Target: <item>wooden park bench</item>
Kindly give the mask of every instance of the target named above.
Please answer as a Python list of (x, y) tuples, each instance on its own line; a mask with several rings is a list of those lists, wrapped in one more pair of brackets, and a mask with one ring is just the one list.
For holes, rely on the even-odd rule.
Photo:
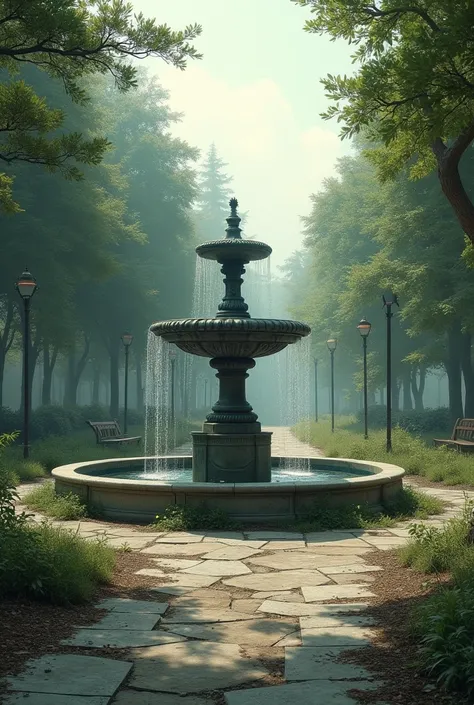
[(87, 421), (88, 425), (92, 428), (96, 436), (97, 444), (106, 445), (121, 445), (125, 443), (130, 443), (135, 442), (139, 444), (141, 440), (141, 436), (132, 437), (124, 436), (117, 421), (97, 422)]
[(445, 445), (454, 449), (460, 452), (469, 452), (474, 451), (474, 419), (464, 418), (459, 418), (456, 422), (450, 439), (433, 439), (434, 445), (437, 446)]

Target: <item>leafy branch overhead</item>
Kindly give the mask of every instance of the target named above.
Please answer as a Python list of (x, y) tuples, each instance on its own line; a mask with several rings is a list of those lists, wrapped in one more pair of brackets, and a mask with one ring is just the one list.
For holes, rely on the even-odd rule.
[(474, 242), (474, 207), (459, 175), (459, 162), (474, 138), (474, 37), (473, 33), (474, 5), (473, 1), (446, 4), (445, 0), (418, 0), (405, 4), (399, 0), (292, 0), (298, 4), (310, 7), (312, 17), (306, 22), (305, 29), (310, 33), (328, 34), (334, 39), (343, 39), (356, 46), (353, 58), (358, 70), (351, 76), (328, 76), (321, 82), (332, 104), (323, 116), (328, 119), (335, 117), (342, 125), (342, 137), (350, 137), (362, 131), (380, 146), (369, 154), (383, 179), (392, 178), (409, 163), (412, 177), (418, 178), (437, 168), (443, 191), (467, 236)]
[[(0, 0), (0, 67), (9, 77), (0, 84), (0, 161), (10, 165), (19, 161), (42, 165), (51, 171), (58, 171), (71, 180), (83, 177), (76, 164), (94, 165), (100, 163), (109, 142), (100, 136), (89, 140), (80, 133), (65, 134), (60, 131), (65, 116), (61, 110), (53, 109), (24, 82), (15, 77), (25, 64), (31, 64), (61, 80), (66, 91), (75, 102), (84, 103), (88, 100), (82, 79), (95, 74), (112, 75), (119, 90), (126, 91), (137, 86), (137, 69), (132, 60), (155, 56), (181, 69), (185, 68), (188, 59), (199, 59), (200, 55), (191, 42), (201, 34), (200, 25), (191, 25), (178, 32), (134, 12), (131, 4), (122, 0)], [(12, 199), (12, 176), (0, 173), (0, 205), (6, 212), (14, 212), (20, 208)]]

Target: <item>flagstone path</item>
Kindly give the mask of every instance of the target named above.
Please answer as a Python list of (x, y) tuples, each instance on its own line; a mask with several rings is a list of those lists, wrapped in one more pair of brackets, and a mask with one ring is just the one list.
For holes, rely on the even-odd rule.
[[(87, 648), (91, 655), (66, 653), (43, 656), (28, 662), (25, 672), (9, 679), (6, 705), (155, 705), (296, 705), (354, 705), (356, 701), (349, 694), (350, 689), (369, 690), (382, 686), (362, 667), (338, 660), (343, 652), (369, 645), (376, 626), (365, 611), (374, 596), (370, 585), (380, 568), (373, 556), (373, 550), (386, 551), (406, 543), (408, 522), (392, 529), (332, 531), (303, 534), (280, 531), (151, 533), (104, 522), (63, 522), (52, 523), (76, 530), (89, 541), (102, 537), (117, 548), (125, 543), (133, 550), (148, 556), (157, 567), (140, 569), (137, 573), (157, 579), (150, 593), (156, 596), (151, 600), (109, 599), (97, 604), (108, 612), (97, 624), (81, 626), (63, 645)], [(321, 455), (318, 451), (296, 440), (287, 429), (272, 429), (274, 455)], [(425, 523), (441, 526), (445, 520), (459, 512), (464, 503), (464, 491), (429, 488), (425, 491), (451, 503), (444, 513)], [(94, 650), (106, 646), (123, 649), (123, 658), (113, 659), (94, 654)], [(370, 565), (364, 558), (370, 552)]]

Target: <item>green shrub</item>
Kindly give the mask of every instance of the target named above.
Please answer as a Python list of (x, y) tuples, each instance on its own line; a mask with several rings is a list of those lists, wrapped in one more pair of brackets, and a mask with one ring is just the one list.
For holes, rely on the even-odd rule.
[(380, 528), (393, 526), (400, 521), (410, 518), (426, 518), (431, 514), (442, 512), (443, 503), (437, 499), (410, 488), (404, 488), (389, 502), (380, 510), (367, 504), (361, 505), (351, 505), (339, 507), (328, 507), (323, 504), (317, 504), (305, 515), (299, 518), (293, 527), (304, 533), (314, 531), (360, 528)]
[(203, 504), (197, 507), (174, 505), (167, 507), (162, 515), (157, 515), (154, 525), (158, 530), (167, 531), (212, 530), (225, 530), (235, 528), (236, 525), (224, 511)]
[(386, 437), (384, 431), (369, 431), (369, 438), (365, 440), (361, 432), (352, 430), (350, 418), (337, 419), (337, 427), (334, 433), (331, 432), (330, 422), (324, 421), (297, 424), (294, 430), (298, 438), (322, 449), (326, 456), (370, 460), (392, 463), (403, 467), (408, 475), (422, 475), (433, 481), (442, 481), (448, 484), (474, 484), (474, 456), (458, 453), (445, 447), (429, 447), (418, 437), (397, 427), (393, 431), (392, 437), (393, 453), (386, 453)]
[[(440, 429), (451, 429), (453, 424), (449, 409), (445, 407), (433, 409), (425, 409), (422, 411), (411, 410), (407, 411), (392, 411), (392, 420), (393, 424), (412, 433), (419, 434), (427, 433), (437, 431)], [(384, 428), (386, 423), (386, 406), (382, 405), (376, 405), (368, 407), (368, 421), (371, 428), (378, 429)], [(359, 424), (363, 424), (364, 414), (363, 408), (356, 413), (356, 419)]]
[(19, 432), (23, 425), (23, 421), (20, 412), (11, 410), (9, 407), (0, 407), (0, 436), (6, 434), (11, 434), (15, 432)]
[(51, 518), (57, 519), (68, 520), (79, 519), (87, 515), (87, 510), (85, 504), (81, 501), (79, 497), (72, 493), (58, 495), (55, 491), (53, 482), (45, 482), (45, 483), (27, 493), (23, 499), (24, 504), (30, 509), (40, 512)]
[(73, 427), (67, 409), (58, 405), (50, 405), (36, 408), (32, 413), (31, 418), (31, 430), (32, 438), (44, 438), (53, 435), (64, 436), (72, 432)]
[(94, 542), (86, 541), (70, 531), (45, 524), (39, 526), (25, 524), (6, 531), (0, 531), (2, 549), (0, 557), (0, 596), (29, 596), (59, 604), (83, 602), (92, 598), (98, 584), (110, 581), (115, 561), (115, 551), (103, 542)]

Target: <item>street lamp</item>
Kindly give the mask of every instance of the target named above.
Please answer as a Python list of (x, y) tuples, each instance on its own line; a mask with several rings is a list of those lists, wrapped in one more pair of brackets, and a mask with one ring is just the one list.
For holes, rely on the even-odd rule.
[(337, 345), (337, 338), (332, 338), (327, 341), (327, 346), (329, 350), (331, 359), (331, 431), (334, 432), (334, 410), (335, 406), (334, 401), (334, 355)]
[(387, 385), (386, 398), (386, 449), (387, 453), (392, 452), (392, 439), (391, 396), (392, 389), (391, 370), (391, 320), (393, 316), (392, 310), (392, 306), (395, 305), (399, 306), (397, 295), (392, 293), (387, 294), (382, 296), (383, 304), (386, 310), (387, 326), (387, 356), (386, 363), (387, 367), (386, 380)]
[(318, 422), (318, 361), (315, 357), (314, 362), (314, 414), (315, 422)]
[(23, 391), (24, 395), (23, 404), (23, 413), (24, 417), (23, 426), (23, 456), (26, 460), (29, 456), (29, 413), (30, 409), (29, 386), (29, 349), (30, 345), (29, 338), (29, 325), (30, 301), (38, 287), (36, 281), (26, 267), (25, 271), (21, 274), (16, 283), (16, 288), (23, 301), (24, 308), (23, 355)]
[(129, 357), (129, 350), (131, 343), (132, 345), (133, 337), (130, 333), (124, 333), (121, 337), (122, 342), (124, 346), (125, 352), (125, 366), (124, 389), (124, 434), (126, 434), (128, 429), (128, 421), (127, 417), (128, 411), (128, 379)]
[(364, 380), (363, 384), (364, 388), (363, 394), (364, 400), (364, 438), (368, 440), (368, 402), (367, 379), (367, 339), (371, 330), (371, 325), (364, 317), (359, 323), (357, 327), (362, 338), (363, 342), (363, 370)]
[(170, 388), (171, 396), (171, 422), (174, 426), (175, 418), (175, 366), (177, 354), (175, 347), (171, 347), (169, 352), (171, 365), (171, 390)]

